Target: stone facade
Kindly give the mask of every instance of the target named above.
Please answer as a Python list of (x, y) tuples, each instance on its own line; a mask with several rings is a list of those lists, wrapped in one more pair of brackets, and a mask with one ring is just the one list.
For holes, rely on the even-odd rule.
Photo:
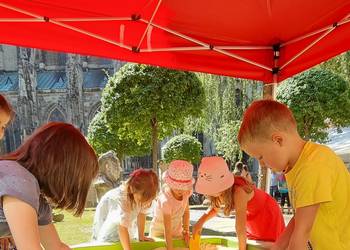
[[(26, 136), (30, 135), (37, 127), (49, 121), (62, 121), (74, 124), (86, 136), (89, 124), (100, 107), (100, 100), (102, 91), (107, 81), (106, 71), (110, 76), (122, 66), (123, 62), (87, 56), (51, 52), (34, 49), (0, 45), (0, 93), (4, 95), (12, 105), (16, 114), (6, 130), (5, 138), (0, 145), (0, 155), (12, 151), (18, 147)], [(133, 170), (140, 167), (151, 167), (151, 156), (143, 157), (127, 157), (123, 162), (125, 178)], [(216, 153), (214, 143), (208, 138), (201, 134), (197, 137), (203, 145), (204, 155), (212, 155)], [(88, 196), (87, 205), (93, 207), (96, 203), (96, 192), (92, 186)], [(247, 96), (254, 96), (257, 92), (261, 93), (260, 87), (249, 87)], [(242, 87), (238, 82), (237, 89), (241, 91)], [(160, 145), (161, 148), (168, 140), (164, 140)]]
[(88, 125), (100, 107), (101, 92), (107, 81), (106, 72), (112, 74), (119, 69), (122, 63), (118, 61), (114, 61), (87, 56), (50, 52), (33, 49), (1, 45), (0, 48), (0, 90), (1, 94), (5, 95), (14, 108), (16, 115), (6, 131), (6, 135), (1, 149), (2, 153), (11, 151), (17, 148), (25, 137), (31, 134), (35, 128), (49, 121), (62, 121), (74, 124), (78, 128), (85, 134), (87, 133)]

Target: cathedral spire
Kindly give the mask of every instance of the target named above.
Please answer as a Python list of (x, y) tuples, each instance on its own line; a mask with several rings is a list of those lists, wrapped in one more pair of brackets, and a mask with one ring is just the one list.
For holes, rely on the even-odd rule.
[(67, 88), (67, 99), (70, 100), (67, 105), (67, 109), (68, 121), (69, 121), (81, 129), (85, 127), (84, 124), (84, 117), (83, 94), (83, 73), (81, 59), (79, 55), (69, 54), (67, 59), (66, 68), (66, 72), (68, 81)]
[(22, 116), (20, 117), (23, 128), (23, 136), (30, 135), (33, 131), (38, 125), (38, 121), (37, 92), (37, 76), (35, 68), (35, 58), (36, 50), (29, 48), (24, 48), (20, 47), (18, 50), (18, 78), (19, 89), (18, 102), (18, 107)]

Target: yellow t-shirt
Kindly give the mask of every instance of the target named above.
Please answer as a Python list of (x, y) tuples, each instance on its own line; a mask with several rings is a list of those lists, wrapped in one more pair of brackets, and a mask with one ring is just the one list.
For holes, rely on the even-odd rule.
[(312, 229), (310, 239), (312, 246), (314, 250), (350, 250), (350, 174), (342, 160), (328, 147), (311, 142), (307, 142), (304, 147), (302, 152), (293, 168), (286, 174), (286, 177), (292, 204), (294, 208), (299, 208), (316, 204), (320, 204)]

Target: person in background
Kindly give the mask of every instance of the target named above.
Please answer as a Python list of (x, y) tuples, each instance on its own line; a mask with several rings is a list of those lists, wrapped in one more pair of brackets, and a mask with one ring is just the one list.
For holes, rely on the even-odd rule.
[(279, 174), (277, 172), (273, 171), (271, 171), (270, 184), (270, 194), (278, 203), (280, 196), (280, 194), (278, 186), (278, 178)]
[(287, 204), (288, 214), (291, 213), (291, 206), (289, 196), (288, 189), (285, 177), (282, 173), (281, 175), (278, 176), (278, 186), (281, 197), (281, 201), (280, 202), (282, 213), (284, 213), (284, 205)]
[(250, 173), (248, 169), (248, 166), (239, 161), (237, 162), (236, 162), (234, 171), (234, 175), (243, 177), (249, 181), (249, 182), (253, 183), (253, 181)]

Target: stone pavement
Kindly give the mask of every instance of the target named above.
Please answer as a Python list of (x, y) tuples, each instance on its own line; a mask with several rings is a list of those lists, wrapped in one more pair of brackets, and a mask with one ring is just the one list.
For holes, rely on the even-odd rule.
[[(236, 236), (234, 229), (235, 223), (235, 218), (234, 216), (228, 217), (224, 217), (223, 215), (219, 214), (220, 215), (213, 218), (205, 223), (203, 228), (202, 235), (211, 235), (232, 236)], [(206, 207), (197, 206), (196, 207), (192, 207), (190, 210), (190, 222), (193, 226), (206, 210)], [(288, 215), (284, 214), (285, 225), (286, 224), (287, 225), (289, 221), (292, 217), (292, 215)]]

